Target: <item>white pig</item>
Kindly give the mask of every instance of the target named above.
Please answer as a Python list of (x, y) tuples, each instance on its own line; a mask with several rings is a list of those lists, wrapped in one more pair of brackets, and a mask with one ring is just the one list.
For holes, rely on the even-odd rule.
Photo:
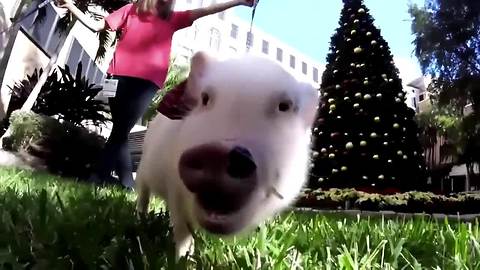
[(172, 120), (160, 114), (153, 119), (149, 126), (145, 137), (143, 151), (136, 178), (137, 212), (143, 213), (147, 212), (150, 195), (158, 195), (166, 201), (173, 229), (177, 259), (193, 249), (193, 240), (190, 229), (199, 228), (220, 236), (231, 236), (249, 230), (288, 207), (296, 199), (307, 179), (311, 137), (310, 131), (316, 115), (319, 96), (317, 90), (308, 83), (298, 81), (278, 64), (264, 57), (249, 55), (220, 60), (199, 51), (192, 58), (185, 94), (185, 98), (192, 104), (191, 111), (181, 120)]

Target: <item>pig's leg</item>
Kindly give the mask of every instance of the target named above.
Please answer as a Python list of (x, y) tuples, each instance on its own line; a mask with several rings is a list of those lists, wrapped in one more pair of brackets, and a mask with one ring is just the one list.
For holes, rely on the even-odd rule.
[(136, 206), (137, 214), (146, 214), (148, 210), (148, 207), (150, 199), (150, 190), (148, 186), (142, 181), (141, 177), (137, 177), (136, 181), (137, 195), (137, 201)]
[(178, 197), (173, 200), (175, 200), (175, 204), (170, 204), (170, 220), (173, 230), (175, 246), (176, 259), (178, 260), (179, 258), (184, 256), (188, 253), (192, 255), (194, 247), (194, 241), (191, 230), (188, 220), (185, 215), (185, 211), (182, 211), (183, 206), (181, 200), (177, 199)]

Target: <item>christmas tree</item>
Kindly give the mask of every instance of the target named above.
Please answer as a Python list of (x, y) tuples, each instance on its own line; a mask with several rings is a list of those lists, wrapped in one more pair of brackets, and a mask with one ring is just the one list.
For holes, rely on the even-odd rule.
[(313, 154), (310, 187), (335, 188), (374, 188), (378, 189), (393, 188), (404, 190), (419, 189), (425, 182), (425, 168), (422, 150), (418, 139), (417, 126), (414, 118), (415, 112), (405, 105), (405, 96), (398, 70), (395, 66), (388, 44), (382, 37), (379, 29), (374, 26), (374, 20), (361, 0), (343, 0), (344, 4), (340, 20), (340, 26), (332, 37), (330, 51), (327, 57), (327, 65), (321, 83), (322, 100), (319, 109), (318, 117), (313, 129)]

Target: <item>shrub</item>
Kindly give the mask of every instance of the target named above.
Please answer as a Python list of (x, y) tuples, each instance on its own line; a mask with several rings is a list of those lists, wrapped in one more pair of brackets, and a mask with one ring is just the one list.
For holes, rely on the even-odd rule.
[[(66, 65), (64, 69), (59, 67), (49, 75), (45, 83), (42, 87), (36, 101), (32, 107), (32, 111), (39, 114), (50, 116), (54, 116), (61, 120), (66, 121), (78, 126), (88, 123), (97, 126), (105, 124), (109, 120), (108, 116), (109, 110), (107, 105), (103, 101), (94, 99), (102, 88), (89, 83), (88, 79), (81, 76), (82, 72), (82, 65), (80, 61), (77, 67), (77, 71), (74, 78), (70, 72), (70, 68)], [(2, 122), (3, 134), (8, 128), (10, 124), (9, 120), (12, 112), (21, 108), (31, 93), (43, 71), (44, 70), (40, 69), (35, 71), (20, 82), (17, 82), (11, 89), (11, 97), (6, 114), (6, 116)]]
[(68, 177), (87, 178), (95, 167), (97, 163), (96, 159), (99, 155), (105, 142), (104, 138), (84, 128), (65, 121), (61, 122), (51, 117), (39, 115), (32, 112), (27, 112), (15, 111), (10, 118), (12, 134), (5, 142), (4, 148), (22, 153), (34, 157), (26, 159), (41, 159), (46, 166), (48, 171), (55, 174)]
[(480, 213), (480, 194), (457, 194), (448, 196), (438, 195), (428, 192), (420, 192), (414, 191), (387, 195), (376, 193), (370, 193), (349, 189), (343, 189), (317, 190), (306, 189), (302, 193), (297, 201), (296, 206), (301, 207), (308, 207), (320, 209), (336, 209), (343, 208), (348, 204), (350, 209), (377, 211), (385, 210), (391, 211), (411, 213), (436, 213), (455, 214), (459, 213), (463, 214)]
[(13, 111), (20, 109), (26, 100), (37, 83), (39, 79), (43, 72), (43, 69), (35, 69), (31, 75), (27, 75), (26, 78), (19, 82), (15, 83), (13, 87), (9, 87), (10, 89), (10, 101), (9, 101), (5, 117), (2, 121), (1, 126), (2, 128), (1, 133), (3, 134), (8, 128), (10, 124), (10, 117)]

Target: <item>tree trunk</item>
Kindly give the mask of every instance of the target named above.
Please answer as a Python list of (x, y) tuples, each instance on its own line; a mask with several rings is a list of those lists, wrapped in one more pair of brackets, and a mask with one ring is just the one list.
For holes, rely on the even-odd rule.
[(466, 191), (468, 192), (470, 189), (470, 181), (473, 171), (473, 164), (469, 162), (467, 162), (466, 165), (467, 175), (466, 173), (465, 190)]
[[(3, 52), (0, 58), (0, 86), (3, 85), (4, 78), (7, 67), (13, 48), (18, 33), (21, 25), (16, 24), (12, 24), (11, 28), (6, 34), (6, 38), (7, 42)], [(14, 23), (18, 19), (21, 14), (26, 1), (27, 0), (22, 0), (16, 10), (13, 19)], [(0, 110), (0, 121), (5, 117), (5, 111), (9, 104), (4, 104), (0, 101), (1, 106)]]

